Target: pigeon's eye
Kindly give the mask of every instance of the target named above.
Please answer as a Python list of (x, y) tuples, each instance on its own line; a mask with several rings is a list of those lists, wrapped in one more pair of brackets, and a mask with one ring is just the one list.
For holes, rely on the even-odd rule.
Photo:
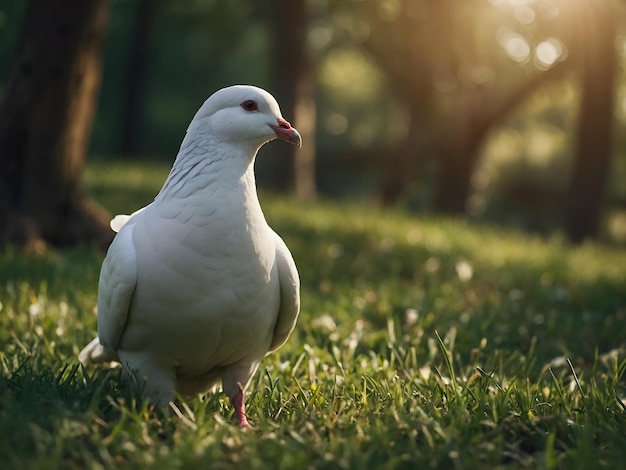
[(247, 100), (243, 102), (242, 102), (240, 106), (246, 111), (250, 112), (258, 110), (258, 106), (256, 102), (253, 100)]

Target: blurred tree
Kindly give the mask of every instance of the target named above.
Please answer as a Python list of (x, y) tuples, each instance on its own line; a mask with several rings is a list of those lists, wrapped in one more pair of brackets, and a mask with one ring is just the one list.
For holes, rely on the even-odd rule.
[(265, 2), (206, 0), (196, 1), (160, 0), (113, 1), (106, 51), (103, 86), (91, 151), (101, 155), (116, 155), (121, 151), (128, 154), (171, 159), (177, 150), (188, 123), (204, 99), (219, 88), (237, 83), (247, 83), (269, 88), (269, 53), (270, 21)]
[(301, 134), (304, 144), (300, 150), (292, 146), (277, 146), (272, 157), (273, 185), (275, 189), (292, 189), (299, 198), (308, 199), (315, 197), (316, 192), (315, 177), (315, 128), (316, 122), (315, 89), (316, 84), (314, 67), (306, 46), (309, 17), (306, 0), (279, 0), (270, 3), (273, 19), (272, 32), (272, 51), (273, 55), (275, 94), (284, 116), (288, 117)]
[(576, 156), (571, 180), (567, 194), (564, 208), (565, 226), (569, 238), (575, 242), (580, 242), (589, 237), (596, 237), (599, 233), (602, 209), (607, 183), (611, 152), (614, 89), (617, 55), (614, 44), (616, 33), (616, 17), (618, 13), (612, 0), (596, 0), (592, 2), (578, 2), (570, 7), (574, 9), (572, 25), (576, 32), (575, 42), (571, 46), (580, 64), (582, 88), (578, 127)]
[[(585, 1), (557, 0), (502, 1), (464, 0), (369, 0), (362, 2), (344, 2), (351, 14), (367, 22), (368, 29), (361, 43), (384, 70), (399, 97), (404, 97), (410, 121), (405, 143), (394, 147), (382, 193), (385, 204), (396, 203), (419, 177), (414, 172), (426, 166), (416, 164), (420, 159), (433, 158), (436, 170), (433, 199), (434, 210), (456, 214), (464, 213), (472, 190), (472, 178), (484, 144), (491, 130), (502, 123), (506, 116), (546, 84), (573, 72), (582, 85), (581, 101), (573, 175), (567, 194), (558, 198), (566, 201), (564, 208), (565, 228), (573, 241), (598, 234), (609, 165), (611, 160), (611, 125), (616, 54), (614, 43), (616, 35), (616, 18), (623, 7), (613, 0)], [(546, 205), (557, 207), (556, 201), (544, 201)]]
[(41, 1), (31, 0), (26, 9), (17, 49), (0, 108), (0, 246), (10, 242), (25, 244), (35, 249), (42, 248), (47, 243), (62, 245), (94, 240), (104, 245), (113, 238), (105, 213), (89, 199), (81, 185), (81, 176), (89, 140), (101, 75), (100, 53), (110, 7), (109, 0), (92, 0), (77, 2), (69, 0)]
[(403, 151), (396, 155), (394, 165), (390, 165), (383, 195), (385, 204), (394, 203), (405, 194), (409, 186), (417, 177), (410, 172), (416, 166), (408, 161), (417, 159), (424, 155), (433, 155), (438, 160), (434, 199), (434, 210), (451, 213), (464, 213), (471, 190), (471, 179), (483, 144), (490, 130), (497, 125), (516, 107), (541, 86), (563, 74), (563, 64), (556, 64), (544, 70), (529, 69), (525, 71), (509, 59), (502, 64), (493, 45), (494, 30), (489, 28), (489, 16), (493, 14), (493, 7), (470, 0), (441, 0), (437, 2), (400, 0), (392, 2), (366, 2), (365, 15), (372, 30), (363, 44), (386, 72), (397, 90), (407, 98), (413, 122)]
[(140, 150), (140, 134), (146, 95), (145, 91), (147, 67), (150, 53), (150, 38), (154, 23), (155, 14), (160, 0), (136, 0), (130, 37), (127, 49), (128, 53), (127, 62), (124, 68), (124, 78), (121, 83), (120, 95), (124, 104), (120, 109), (119, 124), (119, 146), (116, 153), (123, 156), (136, 156)]

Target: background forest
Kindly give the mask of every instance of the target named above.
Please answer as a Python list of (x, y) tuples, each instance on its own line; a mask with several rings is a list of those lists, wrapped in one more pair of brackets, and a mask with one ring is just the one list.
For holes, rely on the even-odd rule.
[[(615, 0), (0, 0), (0, 467), (5, 468), (254, 468), (301, 469), (621, 468), (626, 458), (626, 45), (626, 1)], [(77, 353), (95, 335), (99, 269), (112, 236), (110, 214), (128, 213), (150, 202), (165, 180), (188, 123), (202, 102), (216, 89), (235, 83), (254, 84), (270, 90), (305, 141), (301, 150), (279, 142), (264, 146), (255, 164), (264, 214), (289, 247), (301, 273), (302, 307), (298, 325), (284, 347), (266, 358), (248, 390), (247, 413), (254, 430), (237, 429), (228, 399), (218, 389), (158, 414), (120, 371), (79, 365)]]
[[(203, 100), (216, 89), (235, 83), (255, 84), (271, 91), (282, 105), (284, 115), (304, 133), (306, 145), (294, 160), (293, 149), (265, 148), (256, 164), (260, 186), (278, 191), (294, 191), (303, 198), (322, 197), (366, 200), (386, 205), (401, 205), (415, 211), (445, 212), (546, 233), (563, 232), (575, 241), (599, 235), (604, 241), (626, 243), (626, 147), (623, 129), (626, 122), (626, 27), (624, 2), (604, 0), (397, 0), (223, 1), (113, 0), (110, 7), (104, 47), (103, 76), (89, 154), (96, 159), (116, 158), (173, 161), (187, 124)], [(27, 2), (0, 1), (0, 96), (5, 86)], [(281, 155), (263, 158), (265, 152)]]

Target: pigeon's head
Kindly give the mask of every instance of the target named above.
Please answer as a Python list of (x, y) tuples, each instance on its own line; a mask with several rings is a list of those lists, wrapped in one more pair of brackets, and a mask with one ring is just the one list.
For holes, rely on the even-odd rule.
[(236, 85), (219, 90), (209, 97), (197, 112), (189, 127), (188, 132), (194, 131), (201, 133), (210, 132), (216, 141), (238, 145), (248, 145), (255, 150), (267, 142), (276, 138), (301, 146), (301, 137), (298, 131), (294, 128), (282, 117), (278, 103), (271, 94), (261, 88), (244, 85)]

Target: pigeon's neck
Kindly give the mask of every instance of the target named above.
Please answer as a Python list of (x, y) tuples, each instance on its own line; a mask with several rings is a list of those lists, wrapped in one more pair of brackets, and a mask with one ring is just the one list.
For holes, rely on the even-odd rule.
[[(233, 166), (240, 166), (243, 170), (247, 167), (246, 163), (253, 163), (255, 157), (260, 147), (259, 143), (255, 141), (240, 140), (235, 142), (231, 142), (219, 139), (212, 133), (209, 126), (201, 129), (194, 128), (190, 128), (184, 138), (177, 156), (174, 166), (181, 164), (185, 165), (189, 162), (199, 160), (222, 165)], [(240, 162), (243, 166), (238, 165)]]
[(245, 204), (258, 205), (254, 172), (254, 162), (256, 154), (256, 149), (252, 150), (223, 143), (216, 143), (211, 146), (187, 145), (183, 144), (171, 171), (162, 189), (156, 198), (157, 202), (175, 201), (180, 204), (203, 201), (202, 205), (208, 205), (220, 201), (239, 199)]

